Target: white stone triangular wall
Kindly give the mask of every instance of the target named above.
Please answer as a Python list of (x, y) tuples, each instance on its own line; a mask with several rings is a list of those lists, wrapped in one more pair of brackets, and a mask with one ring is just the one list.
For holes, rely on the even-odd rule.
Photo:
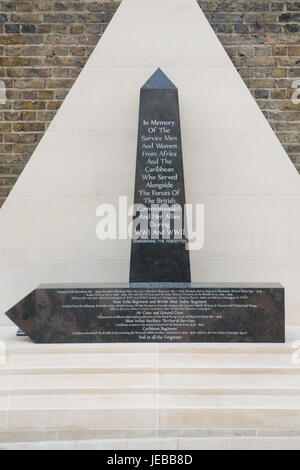
[(191, 254), (193, 281), (276, 281), (285, 284), (287, 292), (287, 319), (289, 324), (300, 324), (300, 178), (197, 4), (195, 0), (123, 0), (122, 4), (0, 212), (0, 324), (8, 324), (3, 313), (41, 282), (128, 281), (129, 269), (130, 241), (99, 241), (96, 237), (96, 207), (102, 202), (117, 201), (119, 194), (133, 196), (138, 116), (139, 89), (157, 67), (161, 68), (179, 88), (187, 200), (206, 204), (205, 249)]

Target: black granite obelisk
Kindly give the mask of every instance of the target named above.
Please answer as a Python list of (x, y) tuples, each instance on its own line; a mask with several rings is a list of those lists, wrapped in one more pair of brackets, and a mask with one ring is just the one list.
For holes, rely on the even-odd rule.
[(186, 248), (187, 242), (184, 227), (185, 194), (178, 93), (176, 87), (159, 68), (150, 78), (141, 89), (136, 170), (135, 199), (135, 235), (132, 241), (130, 276), (130, 283), (149, 282), (176, 282), (187, 283), (191, 282), (189, 253)]

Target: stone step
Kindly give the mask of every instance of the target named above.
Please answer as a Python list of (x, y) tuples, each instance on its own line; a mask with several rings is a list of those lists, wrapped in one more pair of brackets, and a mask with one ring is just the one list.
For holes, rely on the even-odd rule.
[(224, 369), (193, 369), (193, 371), (182, 369), (160, 371), (159, 378), (160, 387), (165, 388), (180, 389), (183, 383), (187, 387), (193, 388), (202, 387), (210, 387), (215, 389), (222, 388), (240, 389), (250, 388), (253, 390), (258, 390), (263, 388), (280, 389), (285, 387), (299, 389), (300, 383), (300, 370), (277, 368), (274, 367), (269, 369), (261, 368), (234, 369), (230, 368)]
[(148, 450), (248, 450), (300, 450), (300, 437), (254, 437), (213, 437), (191, 438), (159, 438), (137, 439), (104, 439), (64, 441), (55, 440), (35, 442), (14, 442), (0, 443), (0, 450)]
[(50, 409), (57, 410), (72, 409), (76, 410), (95, 409), (151, 409), (157, 407), (161, 409), (234, 409), (300, 409), (300, 390), (208, 390), (192, 390), (188, 389), (184, 390), (128, 389), (120, 390), (110, 389), (102, 390), (34, 389), (36, 390), (4, 390), (0, 392), (0, 409), (17, 410)]
[(27, 430), (33, 431), (37, 430), (58, 431), (109, 430), (120, 430), (175, 429), (190, 429), (209, 428), (216, 429), (265, 429), (267, 424), (268, 428), (280, 429), (299, 430), (300, 416), (300, 408), (257, 408), (253, 407), (243, 408), (202, 408), (198, 407), (182, 408), (149, 408), (145, 407), (139, 408), (108, 408), (104, 409), (94, 408), (69, 409), (45, 408), (39, 409), (37, 402), (34, 409), (12, 409), (0, 411), (0, 431), (5, 432)]
[(254, 429), (258, 430), (267, 426), (271, 428), (282, 429), (291, 429), (299, 430), (300, 426), (300, 412), (299, 408), (295, 409), (271, 409), (266, 408), (262, 409), (258, 408), (221, 408), (203, 409), (194, 407), (194, 408), (161, 409), (159, 413), (159, 426), (161, 429), (170, 428), (188, 428), (193, 429), (198, 427), (230, 428)]
[(24, 390), (29, 389), (91, 389), (95, 388), (110, 389), (157, 389), (158, 387), (162, 390), (180, 390), (184, 387), (190, 390), (199, 389), (235, 389), (242, 390), (247, 389), (252, 390), (271, 389), (275, 390), (288, 389), (300, 389), (300, 370), (274, 369), (202, 369), (190, 371), (189, 370), (165, 371), (146, 370), (142, 369), (115, 371), (107, 371), (92, 369), (88, 370), (82, 369), (59, 369), (52, 369), (48, 371), (43, 369), (34, 369), (25, 371), (20, 369), (0, 371), (0, 389)]
[(258, 356), (244, 354), (237, 356), (232, 355), (216, 357), (210, 355), (202, 354), (195, 356), (186, 355), (186, 357), (181, 356), (164, 358), (160, 356), (159, 359), (150, 354), (124, 354), (104, 354), (78, 355), (72, 354), (32, 356), (27, 356), (14, 357), (11, 361), (7, 360), (5, 367), (2, 366), (2, 371), (9, 368), (12, 372), (20, 370), (26, 371), (43, 370), (49, 371), (54, 369), (58, 372), (64, 370), (76, 370), (80, 369), (89, 370), (93, 370), (97, 373), (102, 372), (112, 373), (141, 372), (154, 373), (159, 370), (161, 374), (195, 373), (206, 370), (230, 369), (257, 370), (265, 369), (272, 370), (283, 369), (296, 372), (300, 372), (300, 364), (293, 364), (291, 355), (257, 355)]
[(18, 410), (49, 409), (74, 409), (78, 410), (93, 409), (99, 409), (149, 408), (155, 408), (157, 404), (160, 409), (238, 409), (300, 409), (300, 390), (265, 390), (261, 391), (241, 390), (204, 390), (168, 391), (144, 390), (119, 390), (117, 394), (115, 390), (96, 391), (92, 390), (51, 390), (13, 390), (0, 392), (0, 403), (1, 409)]

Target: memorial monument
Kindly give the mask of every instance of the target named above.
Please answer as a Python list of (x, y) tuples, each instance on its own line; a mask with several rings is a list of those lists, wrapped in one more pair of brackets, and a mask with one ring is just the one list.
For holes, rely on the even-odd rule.
[(65, 284), (41, 285), (15, 306), (6, 315), (36, 343), (141, 342), (285, 342), (284, 288), (279, 284), (231, 284), (227, 283), (207, 284), (191, 283), (190, 263), (187, 234), (185, 228), (185, 191), (183, 166), (184, 154), (182, 150), (178, 90), (162, 70), (158, 69), (141, 89), (136, 172), (134, 217), (129, 284)]
[(178, 93), (177, 88), (159, 68), (141, 89), (138, 143), (136, 169), (135, 202), (137, 211), (143, 220), (150, 221), (152, 225), (148, 224), (148, 231), (137, 238), (133, 237), (131, 257), (130, 276), (130, 282), (191, 282), (189, 253), (184, 228), (185, 189), (184, 182)]

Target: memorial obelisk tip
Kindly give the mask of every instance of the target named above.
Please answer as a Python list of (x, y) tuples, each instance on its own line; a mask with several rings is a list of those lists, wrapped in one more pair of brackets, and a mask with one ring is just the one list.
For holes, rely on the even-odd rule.
[(154, 73), (147, 81), (142, 88), (143, 89), (177, 89), (177, 88), (160, 68), (158, 68)]

